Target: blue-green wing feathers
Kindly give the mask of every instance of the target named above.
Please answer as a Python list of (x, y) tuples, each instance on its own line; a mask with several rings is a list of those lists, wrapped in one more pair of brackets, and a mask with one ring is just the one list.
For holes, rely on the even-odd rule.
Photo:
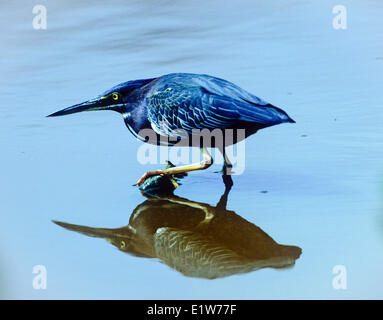
[(148, 116), (154, 130), (163, 135), (179, 136), (179, 131), (185, 130), (190, 135), (194, 129), (236, 128), (236, 125), (247, 123), (265, 127), (284, 122), (292, 122), (286, 113), (282, 110), (273, 106), (233, 84), (228, 81), (204, 75), (174, 74), (161, 77), (147, 96)]

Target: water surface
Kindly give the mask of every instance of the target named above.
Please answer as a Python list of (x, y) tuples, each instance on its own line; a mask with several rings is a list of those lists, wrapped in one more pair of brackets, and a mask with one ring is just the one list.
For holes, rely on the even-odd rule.
[[(32, 25), (32, 4), (27, 1), (1, 3), (0, 88), (1, 102), (0, 125), (0, 294), (2, 298), (52, 299), (57, 298), (189, 299), (340, 298), (383, 298), (383, 235), (382, 188), (383, 60), (383, 4), (379, 1), (343, 1), (348, 13), (347, 30), (335, 30), (332, 26), (334, 1), (240, 1), (114, 1), (105, 2), (40, 1), (48, 10), (48, 30), (33, 30)], [(264, 129), (246, 141), (246, 171), (241, 175), (232, 177), (235, 185), (228, 196), (226, 209), (279, 244), (300, 248), (303, 252), (290, 268), (258, 268), (214, 279), (185, 275), (159, 258), (149, 259), (126, 254), (103, 239), (89, 237), (60, 228), (52, 220), (99, 228), (120, 228), (126, 226), (132, 213), (145, 199), (132, 184), (147, 170), (159, 166), (138, 164), (136, 153), (141, 144), (129, 133), (118, 114), (107, 112), (86, 113), (57, 118), (44, 118), (50, 113), (97, 95), (116, 84), (127, 80), (157, 76), (173, 72), (206, 73), (227, 79), (287, 111), (297, 123)], [(191, 173), (176, 191), (176, 195), (191, 202), (215, 207), (225, 190), (215, 164), (203, 173)], [(47, 290), (33, 290), (33, 265), (45, 265), (48, 273)], [(347, 268), (347, 290), (335, 290), (332, 284), (336, 264)]]

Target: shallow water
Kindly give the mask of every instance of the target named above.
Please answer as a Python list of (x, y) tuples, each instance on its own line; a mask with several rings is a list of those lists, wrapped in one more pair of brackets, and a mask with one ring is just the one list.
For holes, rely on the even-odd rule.
[[(106, 3), (101, 1), (76, 2), (38, 1), (47, 7), (48, 30), (33, 30), (32, 25), (32, 3), (25, 1), (2, 3), (1, 33), (0, 194), (0, 294), (2, 298), (44, 299), (49, 298), (200, 299), (317, 298), (383, 298), (383, 204), (382, 92), (383, 76), (383, 4), (379, 1), (342, 1), (348, 11), (347, 30), (335, 30), (332, 26), (334, 1), (262, 1), (256, 4), (252, 1), (194, 1), (175, 3), (171, 1), (116, 1)], [(146, 200), (132, 184), (147, 170), (159, 166), (138, 164), (136, 153), (141, 144), (129, 133), (118, 114), (105, 112), (86, 113), (57, 118), (44, 118), (48, 114), (97, 95), (121, 81), (156, 76), (173, 72), (206, 73), (227, 79), (287, 111), (298, 123), (273, 127), (261, 131), (246, 141), (246, 171), (233, 177), (234, 186), (228, 196), (227, 209), (252, 230), (257, 227), (277, 243), (302, 248), (302, 254), (290, 268), (263, 268), (212, 280), (184, 274), (159, 257), (152, 259), (125, 254), (104, 240), (65, 230), (54, 224), (52, 220), (99, 228), (119, 228), (128, 225), (132, 211)], [(219, 163), (204, 172), (191, 173), (174, 193), (194, 204), (216, 206), (225, 190), (218, 173)], [(47, 272), (47, 290), (35, 290), (32, 286), (34, 265), (45, 265)], [(333, 267), (341, 264), (347, 269), (347, 290), (336, 290), (333, 286)], [(243, 230), (243, 238), (250, 236)]]

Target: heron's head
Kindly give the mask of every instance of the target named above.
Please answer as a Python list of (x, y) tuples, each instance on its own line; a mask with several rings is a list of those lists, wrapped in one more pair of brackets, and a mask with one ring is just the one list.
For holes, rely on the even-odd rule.
[(137, 94), (136, 90), (144, 86), (153, 80), (154, 79), (149, 79), (128, 81), (120, 84), (108, 90), (95, 98), (86, 101), (61, 110), (51, 114), (47, 116), (50, 117), (61, 116), (85, 111), (108, 110), (116, 111), (120, 113), (128, 112), (131, 107), (137, 102)]

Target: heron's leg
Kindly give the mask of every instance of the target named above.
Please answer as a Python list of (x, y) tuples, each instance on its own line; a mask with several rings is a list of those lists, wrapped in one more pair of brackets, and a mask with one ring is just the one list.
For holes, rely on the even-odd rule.
[(233, 166), (229, 159), (228, 158), (224, 150), (223, 154), (224, 160), (223, 170), (224, 174), (228, 174), (229, 175), (231, 174), (231, 170)]
[(226, 154), (224, 146), (218, 148), (222, 154), (223, 156), (224, 162), (222, 170), (222, 178), (225, 185), (226, 189), (230, 190), (233, 185), (233, 181), (231, 177), (232, 172), (232, 168), (233, 166)]
[(213, 159), (209, 153), (206, 148), (201, 148), (201, 152), (203, 157), (202, 161), (200, 162), (188, 165), (178, 166), (165, 169), (161, 170), (149, 171), (147, 172), (138, 180), (137, 185), (139, 185), (146, 179), (151, 176), (160, 175), (171, 175), (189, 172), (189, 171), (202, 170), (206, 169), (212, 165), (213, 161)]
[(222, 169), (218, 171), (215, 171), (215, 173), (220, 173), (225, 174), (226, 172), (227, 164), (229, 167), (233, 167), (232, 166), (228, 158), (225, 153), (224, 148), (220, 147), (217, 146), (216, 148), (220, 151), (223, 157), (224, 161), (224, 163)]
[(221, 171), (217, 171), (220, 172), (222, 172), (222, 174), (227, 175), (231, 175), (231, 170), (233, 166), (226, 154), (224, 147), (218, 147), (218, 148), (222, 154), (223, 155), (224, 163)]

